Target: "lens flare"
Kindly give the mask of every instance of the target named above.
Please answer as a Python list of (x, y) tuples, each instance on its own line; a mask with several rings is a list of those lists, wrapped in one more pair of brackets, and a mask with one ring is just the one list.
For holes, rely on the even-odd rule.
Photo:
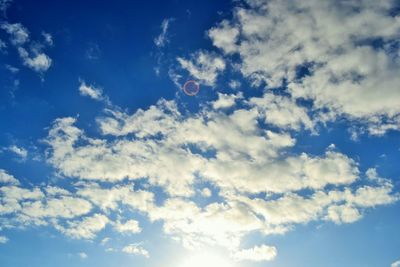
[(197, 82), (193, 80), (188, 80), (183, 86), (183, 88), (182, 88), (186, 95), (192, 96), (196, 95), (199, 91), (200, 88), (198, 83)]

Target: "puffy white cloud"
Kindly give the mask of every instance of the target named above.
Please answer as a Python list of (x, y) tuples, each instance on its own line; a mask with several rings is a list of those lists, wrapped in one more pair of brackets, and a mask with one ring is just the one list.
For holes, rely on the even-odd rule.
[[(400, 18), (390, 12), (396, 7), (394, 1), (381, 1), (372, 3), (368, 1), (348, 1), (344, 3), (336, 1), (265, 1), (247, 0), (248, 7), (236, 7), (232, 21), (224, 21), (209, 31), (209, 35), (215, 46), (230, 54), (237, 54), (241, 57), (237, 69), (257, 84), (264, 80), (270, 88), (282, 86), (284, 81), (288, 84), (287, 88), (295, 99), (307, 99), (312, 101), (311, 110), (320, 114), (320, 121), (333, 120), (342, 115), (367, 125), (368, 130), (371, 134), (380, 135), (391, 129), (399, 130), (399, 113), (400, 91), (398, 90), (400, 65), (398, 43), (400, 32)], [(325, 115), (326, 110), (330, 112), (330, 116)]]
[(92, 205), (86, 200), (74, 197), (66, 196), (62, 196), (58, 198), (47, 198), (43, 201), (39, 201), (27, 202), (22, 204), (22, 213), (27, 216), (31, 218), (40, 218), (44, 217), (55, 218), (59, 217), (66, 218), (72, 218), (87, 214), (91, 211)]
[(240, 260), (261, 261), (270, 261), (274, 259), (277, 255), (277, 250), (275, 247), (271, 246), (264, 245), (260, 245), (249, 249), (245, 249), (238, 251), (233, 254), (233, 258), (240, 261)]
[(217, 27), (213, 28), (208, 31), (208, 36), (212, 39), (214, 46), (221, 48), (225, 53), (231, 53), (237, 50), (237, 45), (236, 43), (238, 39), (239, 35), (239, 29), (233, 26), (229, 25), (229, 21), (223, 20)]
[(309, 117), (307, 113), (307, 109), (296, 104), (295, 100), (288, 97), (275, 95), (271, 93), (267, 93), (262, 97), (254, 97), (249, 100), (249, 104), (253, 105), (259, 109), (266, 123), (272, 124), (282, 129), (289, 129), (300, 130), (302, 126), (307, 129), (312, 130), (314, 127), (314, 123)]
[(218, 93), (218, 98), (216, 101), (212, 102), (212, 107), (215, 109), (220, 109), (229, 108), (235, 105), (236, 98), (237, 99), (239, 99), (243, 97), (242, 94), (239, 93), (235, 95), (233, 94), (228, 94)]
[(13, 176), (7, 173), (4, 169), (0, 169), (0, 183), (7, 184), (18, 185), (19, 183), (19, 181)]
[(391, 264), (391, 267), (400, 267), (400, 260), (398, 260), (394, 262)]
[(225, 68), (225, 62), (223, 58), (213, 54), (203, 51), (198, 51), (190, 56), (190, 59), (186, 59), (179, 57), (177, 59), (183, 69), (187, 70), (191, 76), (198, 80), (202, 83), (209, 86), (214, 86), (218, 76)]
[(37, 72), (43, 72), (47, 71), (50, 67), (52, 63), (52, 61), (50, 57), (43, 53), (39, 52), (34, 52), (34, 55), (31, 57), (28, 52), (28, 51), (21, 47), (19, 47), (18, 50), (20, 56), (23, 61), (23, 64), (28, 67)]
[(122, 223), (119, 221), (115, 222), (113, 225), (115, 230), (119, 232), (128, 233), (140, 233), (142, 230), (139, 225), (139, 222), (135, 220), (129, 220), (123, 223)]
[(109, 219), (105, 215), (97, 213), (89, 217), (86, 217), (81, 220), (77, 221), (69, 221), (66, 226), (61, 225), (59, 224), (55, 226), (58, 230), (62, 232), (68, 236), (75, 239), (93, 239), (96, 237), (96, 233), (104, 229), (109, 222)]
[(133, 185), (123, 186), (114, 186), (113, 188), (109, 189), (102, 188), (95, 184), (90, 184), (78, 189), (77, 194), (78, 195), (87, 199), (104, 211), (115, 210), (119, 204), (130, 207), (136, 210), (145, 211), (153, 206), (154, 198), (154, 194), (150, 192), (142, 190), (133, 190)]
[(79, 91), (82, 96), (87, 96), (95, 100), (103, 100), (104, 98), (102, 94), (102, 90), (99, 88), (94, 87), (93, 85), (89, 85), (84, 82), (86, 81), (82, 81), (80, 82)]
[(130, 254), (139, 255), (143, 256), (147, 258), (149, 258), (150, 255), (149, 252), (138, 244), (130, 244), (126, 246), (121, 250), (124, 252)]
[[(11, 24), (7, 22), (5, 22), (0, 25), (0, 28), (7, 32), (10, 36), (10, 40), (13, 45), (17, 45), (18, 46), (23, 44), (29, 41), (29, 32), (23, 25), (19, 23)], [(0, 6), (4, 6), (2, 5), (0, 5)]]

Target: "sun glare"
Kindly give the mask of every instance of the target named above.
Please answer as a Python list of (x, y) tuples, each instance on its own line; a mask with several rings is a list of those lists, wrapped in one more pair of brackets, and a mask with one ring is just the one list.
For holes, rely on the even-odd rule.
[(234, 264), (227, 258), (210, 251), (201, 251), (203, 252), (198, 252), (190, 255), (184, 259), (182, 261), (178, 266), (179, 267), (234, 267)]

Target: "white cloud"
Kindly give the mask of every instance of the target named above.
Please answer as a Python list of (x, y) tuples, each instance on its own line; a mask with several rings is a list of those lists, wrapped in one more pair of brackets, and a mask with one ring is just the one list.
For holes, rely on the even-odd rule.
[[(258, 120), (264, 116), (263, 106), (253, 99), (249, 108), (237, 108), (227, 114), (204, 107), (201, 112), (192, 116), (183, 116), (173, 101), (162, 100), (145, 110), (139, 110), (131, 115), (111, 109), (97, 121), (104, 135), (111, 135), (114, 139), (92, 138), (74, 125), (76, 118), (57, 119), (50, 129), (47, 141), (51, 148), (48, 160), (61, 173), (69, 177), (117, 183), (125, 179), (143, 179), (150, 186), (160, 186), (169, 196), (161, 206), (155, 204), (153, 193), (134, 189), (132, 185), (116, 186), (107, 189), (93, 183), (86, 183), (76, 193), (107, 212), (126, 205), (147, 215), (151, 221), (162, 221), (164, 232), (178, 240), (186, 247), (190, 249), (207, 245), (222, 245), (234, 252), (239, 251), (241, 240), (247, 233), (257, 231), (264, 234), (283, 233), (294, 228), (296, 224), (303, 224), (312, 221), (331, 221), (338, 224), (353, 222), (360, 219), (365, 209), (392, 203), (399, 198), (393, 194), (393, 185), (386, 179), (365, 180), (363, 186), (355, 184), (361, 179), (357, 162), (336, 150), (335, 146), (329, 146), (323, 155), (286, 153), (295, 145), (295, 140), (288, 133), (271, 131), (262, 128)], [(186, 198), (196, 192), (196, 178), (213, 183), (224, 202), (213, 202), (202, 208)], [(249, 194), (263, 192), (272, 198), (250, 198)], [(298, 122), (289, 122), (290, 128), (303, 124), (304, 117)], [(200, 151), (195, 153), (188, 149), (189, 145)], [(299, 194), (306, 188), (310, 195)], [(271, 96), (271, 106), (276, 96)], [(137, 228), (134, 222), (130, 228)], [(293, 103), (289, 99), (281, 101)]]
[(105, 245), (112, 239), (108, 237), (107, 237), (103, 239), (102, 239), (100, 243), (100, 244), (104, 246)]
[(85, 252), (82, 252), (78, 253), (78, 256), (82, 259), (87, 259), (88, 257), (88, 256)]
[(169, 26), (171, 22), (174, 19), (165, 19), (162, 21), (161, 28), (161, 32), (154, 40), (155, 45), (160, 48), (164, 46), (169, 42), (168, 37), (168, 33)]
[(223, 58), (213, 54), (203, 51), (198, 51), (190, 56), (190, 59), (186, 59), (179, 57), (177, 59), (183, 69), (187, 70), (191, 76), (198, 80), (202, 83), (209, 86), (214, 86), (218, 76), (225, 68), (225, 62)]
[(0, 236), (0, 244), (4, 244), (8, 242), (10, 240), (5, 236)]
[(119, 221), (115, 222), (113, 225), (115, 230), (119, 232), (128, 233), (140, 233), (142, 230), (139, 225), (139, 222), (135, 220), (129, 220), (123, 223), (122, 223)]
[(241, 86), (241, 82), (236, 80), (231, 80), (229, 83), (229, 87), (235, 90), (239, 88)]
[(50, 67), (52, 63), (52, 59), (45, 54), (40, 52), (34, 52), (32, 58), (29, 54), (28, 51), (21, 47), (19, 47), (18, 50), (20, 56), (23, 61), (23, 64), (28, 67), (37, 72), (41, 73), (47, 71)]
[(4, 169), (0, 169), (0, 183), (6, 184), (17, 185), (19, 184), (19, 181), (13, 176), (7, 173)]
[[(260, 86), (260, 81), (265, 81), (270, 88), (282, 86), (284, 81), (288, 84), (288, 90), (295, 99), (306, 99), (312, 102), (311, 110), (318, 113), (321, 121), (334, 120), (342, 115), (366, 125), (370, 134), (381, 135), (387, 131), (400, 129), (400, 105), (400, 94), (398, 89), (400, 65), (398, 43), (400, 32), (400, 20), (389, 12), (396, 7), (393, 1), (382, 1), (371, 3), (367, 1), (348, 1), (344, 3), (336, 1), (265, 1), (247, 0), (248, 6), (235, 8), (233, 19), (221, 23), (209, 31), (209, 35), (215, 45), (226, 53), (239, 55), (240, 59), (236, 69)], [(382, 44), (375, 44), (373, 40), (379, 40)], [(326, 112), (331, 114), (326, 117)]]
[(207, 198), (212, 196), (212, 191), (208, 188), (206, 187), (201, 190), (201, 194), (202, 196)]
[(149, 258), (149, 252), (138, 244), (131, 244), (126, 246), (121, 250), (124, 252), (130, 254), (139, 255), (143, 256), (147, 258)]
[(254, 97), (250, 99), (249, 103), (253, 105), (259, 109), (266, 123), (272, 124), (282, 129), (289, 129), (300, 130), (302, 126), (307, 129), (312, 130), (314, 127), (314, 123), (309, 117), (307, 113), (307, 109), (296, 104), (295, 100), (291, 98), (282, 96), (275, 95), (270, 93), (266, 93), (263, 97)]
[(391, 267), (400, 267), (400, 260), (398, 260), (394, 262), (391, 264)]
[(212, 102), (212, 107), (215, 109), (220, 109), (229, 108), (235, 105), (235, 103), (236, 99), (240, 99), (243, 98), (242, 94), (239, 93), (235, 95), (233, 94), (228, 94), (218, 93), (218, 98), (216, 101)]
[(26, 159), (28, 155), (28, 151), (22, 147), (19, 147), (15, 145), (13, 145), (9, 147), (8, 150), (14, 153), (23, 159)]
[[(21, 24), (19, 23), (11, 24), (7, 22), (0, 24), (0, 28), (7, 32), (10, 36), (10, 40), (12, 44), (17, 46), (25, 44), (29, 39), (29, 33), (27, 29)], [(0, 5), (0, 6), (4, 6), (2, 5)]]
[(87, 96), (95, 100), (103, 100), (104, 98), (102, 94), (102, 89), (94, 87), (93, 85), (89, 85), (84, 82), (86, 81), (82, 81), (80, 82), (79, 91), (82, 96)]
[(52, 35), (50, 33), (42, 32), (42, 35), (46, 44), (50, 46), (54, 46), (52, 45), (54, 44)]
[(248, 249), (239, 250), (233, 254), (233, 258), (239, 261), (243, 260), (258, 261), (270, 261), (274, 259), (277, 255), (277, 250), (275, 247), (271, 246), (263, 245), (259, 245), (261, 246), (256, 246), (252, 248)]
[(75, 239), (95, 239), (97, 232), (98, 232), (105, 228), (109, 221), (109, 220), (105, 215), (97, 213), (90, 217), (85, 217), (79, 221), (72, 221), (68, 222), (66, 226), (56, 225), (56, 229), (62, 232), (68, 236)]
[(208, 36), (212, 39), (214, 46), (221, 48), (225, 53), (231, 53), (235, 51), (236, 51), (237, 47), (236, 43), (238, 39), (239, 35), (239, 29), (233, 26), (229, 25), (228, 21), (224, 20), (216, 27), (208, 31)]

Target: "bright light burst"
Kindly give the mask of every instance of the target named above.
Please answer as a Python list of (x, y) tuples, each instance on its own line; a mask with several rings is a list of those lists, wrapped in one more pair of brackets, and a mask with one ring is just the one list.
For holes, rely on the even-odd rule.
[(180, 261), (177, 267), (234, 267), (236, 266), (230, 259), (219, 254), (215, 252), (209, 251), (201, 251), (193, 254), (191, 254), (187, 257)]

